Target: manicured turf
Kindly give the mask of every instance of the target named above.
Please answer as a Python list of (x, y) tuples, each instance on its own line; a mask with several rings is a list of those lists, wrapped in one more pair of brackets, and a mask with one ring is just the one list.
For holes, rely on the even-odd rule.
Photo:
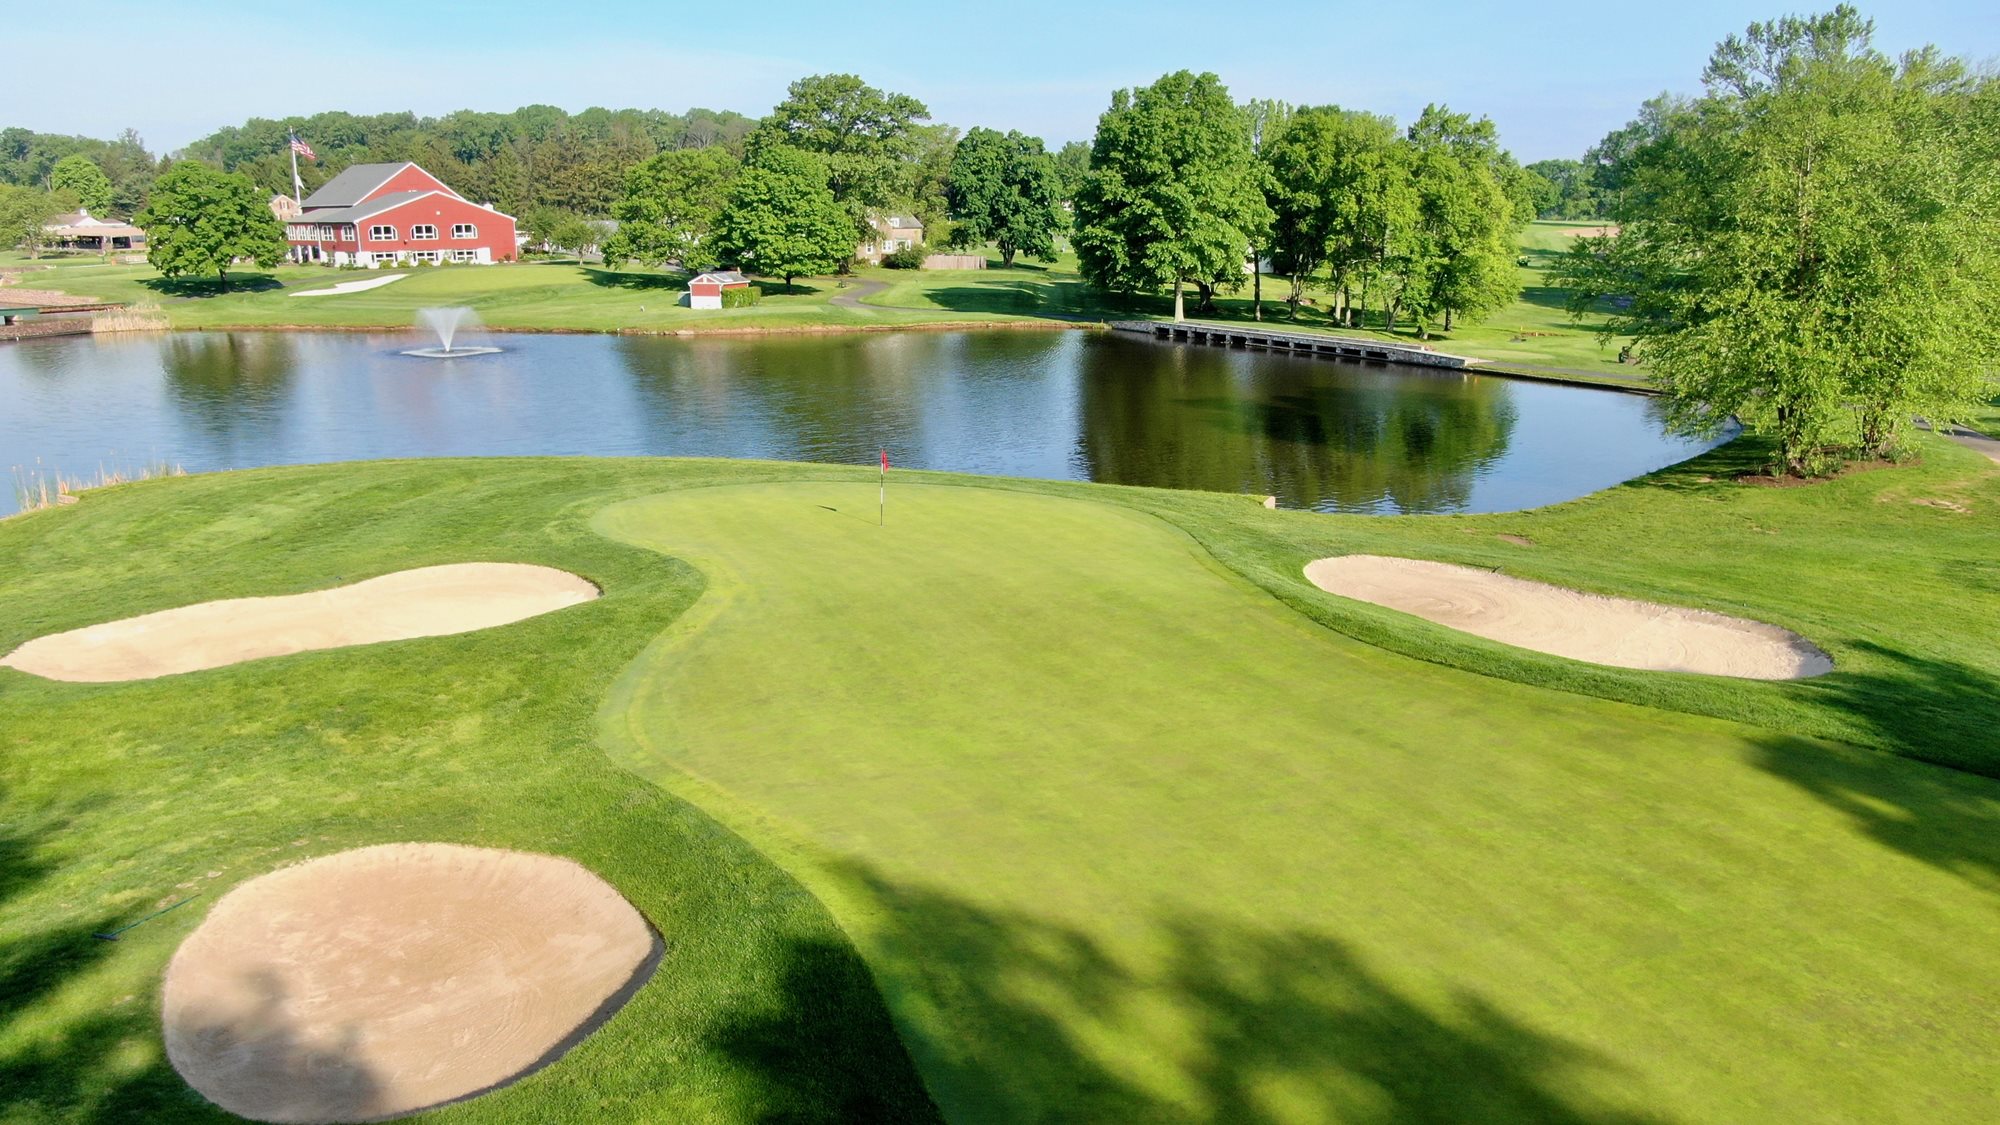
[(363, 292), (296, 298), (290, 293), (383, 276), (383, 272), (294, 266), (233, 274), (229, 290), (216, 292), (212, 278), (168, 282), (146, 265), (97, 264), (94, 259), (67, 259), (52, 269), (22, 274), (20, 287), (54, 289), (104, 300), (158, 306), (176, 328), (307, 326), (404, 327), (416, 324), (416, 310), (425, 306), (464, 305), (474, 308), (484, 323), (497, 327), (590, 331), (787, 330), (814, 327), (858, 328), (938, 321), (976, 321), (992, 318), (852, 307), (832, 303), (844, 283), (834, 279), (802, 279), (790, 293), (773, 281), (763, 302), (743, 309), (691, 310), (679, 304), (684, 292), (677, 276), (643, 271), (618, 272), (570, 263), (527, 263), (499, 266), (446, 266), (406, 270), (405, 280)]
[[(933, 1093), (952, 1120), (1878, 1120), (1977, 1115), (1991, 1096), (1980, 1055), (1995, 1048), (1991, 870), (1958, 871), (1912, 846), (1992, 861), (2000, 784), (1763, 731), (1568, 697), (1415, 663), (1317, 629), (1213, 562), (1173, 527), (1106, 505), (961, 488), (899, 488), (890, 527), (877, 529), (866, 484), (720, 488), (628, 502), (597, 521), (611, 535), (690, 560), (714, 580), (706, 602), (627, 677), (606, 712), (615, 758), (710, 810), (790, 866), (827, 901), (877, 970)], [(1857, 830), (1854, 811), (1821, 797), (1861, 773), (1904, 802), (1957, 793), (1968, 815), (1935, 807), (1896, 844)]]
[[(292, 266), (233, 274), (232, 290), (217, 294), (210, 278), (168, 282), (146, 265), (101, 264), (95, 258), (51, 258), (32, 263), (18, 254), (0, 255), (0, 267), (26, 270), (19, 284), (160, 308), (176, 328), (287, 326), (401, 327), (413, 324), (418, 307), (467, 304), (496, 327), (592, 331), (693, 331), (869, 327), (1050, 318), (1114, 319), (1170, 316), (1170, 295), (1124, 296), (1093, 291), (1077, 274), (1075, 256), (1066, 253), (1048, 264), (1017, 258), (1017, 268), (957, 271), (896, 271), (864, 266), (853, 279), (806, 279), (791, 293), (772, 281), (761, 304), (750, 308), (696, 311), (682, 307), (678, 277), (643, 270), (617, 271), (572, 264), (530, 263), (501, 267), (453, 266), (408, 270), (408, 279), (376, 290), (293, 300), (288, 293), (381, 276), (378, 272)], [(1617, 346), (1599, 343), (1595, 320), (1574, 324), (1565, 312), (1563, 292), (1547, 286), (1546, 268), (1573, 237), (1576, 224), (1536, 223), (1522, 233), (1521, 297), (1482, 322), (1445, 335), (1433, 324), (1432, 345), (1498, 361), (1582, 371), (1622, 383), (1643, 379), (1642, 369), (1617, 365)], [(1326, 292), (1313, 287), (1310, 304), (1290, 327), (1353, 334), (1330, 324)], [(1215, 318), (1249, 320), (1253, 306), (1248, 285), (1219, 299)], [(1266, 319), (1282, 318), (1288, 281), (1265, 278)], [(851, 289), (856, 297), (874, 282), (885, 286), (853, 303), (833, 300)], [(1393, 337), (1414, 340), (1414, 326), (1404, 324)]]
[[(887, 528), (875, 528), (871, 471), (737, 462), (518, 460), (379, 463), (193, 476), (90, 493), (80, 505), (0, 522), (0, 650), (45, 632), (209, 598), (310, 589), (426, 563), (485, 559), (558, 565), (602, 584), (600, 601), (484, 633), (309, 654), (132, 685), (63, 685), (0, 669), (0, 1122), (218, 1119), (163, 1064), (156, 1030), (159, 970), (215, 893), (283, 862), (365, 843), (428, 838), (573, 855), (615, 883), (664, 933), (668, 960), (630, 1007), (556, 1067), (439, 1116), (468, 1121), (920, 1119), (929, 1112), (902, 1046), (945, 1111), (962, 1120), (1977, 1120), (1990, 1108), (2000, 982), (1990, 936), (2000, 915), (2000, 781), (1804, 736), (1813, 733), (2000, 775), (2000, 577), (1993, 561), (2000, 467), (1938, 441), (1924, 463), (1792, 490), (1734, 484), (1761, 451), (1734, 447), (1625, 487), (1532, 514), (1384, 519), (1267, 511), (1240, 497), (896, 473)], [(1298, 572), (1306, 559), (1351, 550), (1416, 555), (1774, 620), (1825, 644), (1839, 667), (1817, 681), (1769, 685), (1596, 669), (1483, 642), (1313, 590)], [(110, 944), (88, 938), (191, 891), (205, 897)]]

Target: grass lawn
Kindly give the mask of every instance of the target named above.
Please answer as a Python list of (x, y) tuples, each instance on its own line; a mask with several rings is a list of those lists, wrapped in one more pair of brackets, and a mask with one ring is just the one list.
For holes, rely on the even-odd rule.
[[(229, 290), (217, 291), (213, 279), (167, 281), (146, 265), (98, 264), (95, 259), (64, 259), (53, 269), (23, 273), (19, 285), (158, 307), (178, 329), (229, 327), (405, 327), (414, 325), (419, 307), (462, 304), (476, 310), (484, 324), (507, 328), (587, 331), (784, 330), (825, 326), (847, 328), (990, 319), (841, 305), (831, 300), (853, 285), (853, 279), (800, 279), (789, 293), (779, 281), (768, 282), (762, 302), (742, 309), (692, 310), (680, 305), (684, 290), (677, 275), (646, 271), (616, 271), (568, 262), (534, 262), (491, 267), (449, 266), (403, 270), (406, 279), (377, 289), (325, 296), (293, 297), (295, 292), (384, 276), (385, 271), (335, 270), (309, 265), (231, 274)], [(33, 263), (1, 263), (17, 268)]]
[[(896, 271), (864, 266), (850, 279), (805, 279), (790, 293), (771, 281), (762, 302), (752, 308), (698, 311), (681, 307), (678, 278), (650, 271), (615, 271), (569, 263), (529, 263), (500, 267), (445, 267), (408, 270), (407, 280), (365, 292), (295, 299), (289, 293), (380, 276), (377, 272), (296, 266), (234, 274), (230, 292), (217, 293), (211, 280), (168, 282), (146, 265), (100, 264), (95, 258), (51, 258), (31, 263), (18, 254), (0, 255), (0, 268), (55, 267), (22, 274), (22, 287), (54, 289), (114, 301), (158, 305), (176, 328), (309, 326), (400, 327), (413, 324), (418, 307), (467, 304), (494, 327), (594, 331), (692, 331), (866, 327), (1059, 318), (1092, 320), (1170, 316), (1171, 294), (1127, 297), (1094, 291), (1078, 276), (1072, 253), (1045, 264), (1018, 257), (1015, 269), (1000, 269), (998, 251), (988, 250), (992, 270)], [(1521, 298), (1480, 324), (1430, 337), (1433, 346), (1507, 363), (1557, 367), (1622, 382), (1639, 381), (1641, 369), (1616, 364), (1617, 344), (1599, 345), (1593, 322), (1571, 323), (1561, 291), (1548, 286), (1545, 273), (1554, 253), (1566, 246), (1578, 224), (1536, 223), (1522, 234)], [(1317, 291), (1292, 327), (1357, 334), (1330, 324), (1325, 293)], [(1252, 302), (1248, 288), (1218, 299), (1218, 319), (1251, 319)], [(1266, 278), (1266, 318), (1284, 316), (1285, 279)], [(1393, 334), (1368, 329), (1358, 334), (1413, 341), (1415, 330), (1406, 325)], [(860, 301), (834, 301), (851, 287)]]
[[(0, 524), (0, 650), (40, 633), (207, 598), (309, 589), (423, 563), (493, 558), (564, 566), (603, 585), (602, 600), (490, 632), (312, 654), (124, 686), (55, 685), (1, 669), (0, 1122), (215, 1119), (159, 1059), (158, 972), (203, 907), (169, 914), (110, 945), (86, 936), (200, 888), (206, 896), (288, 860), (370, 842), (430, 838), (573, 855), (614, 882), (665, 934), (669, 957), (631, 1006), (568, 1058), (516, 1086), (437, 1115), (455, 1121), (911, 1119), (929, 1113), (909, 1064), (951, 1120), (1975, 1121), (1991, 1111), (2000, 848), (2000, 728), (2000, 573), (1992, 559), (2000, 467), (1936, 441), (1922, 464), (1795, 489), (1755, 489), (1728, 478), (1762, 451), (1734, 448), (1568, 505), (1503, 516), (1373, 518), (1267, 511), (1240, 497), (900, 473), (881, 529), (867, 470), (738, 462), (539, 460), (407, 462), (264, 470), (140, 483)], [(1772, 684), (1605, 670), (1511, 650), (1318, 592), (1298, 572), (1306, 559), (1350, 549), (1411, 554), (1774, 619), (1823, 643), (1839, 667), (1815, 682)]]
[[(1594, 229), (1598, 224), (1536, 222), (1521, 235), (1520, 296), (1477, 325), (1458, 326), (1449, 335), (1433, 328), (1429, 342), (1441, 351), (1456, 351), (1494, 361), (1497, 365), (1520, 364), (1578, 371), (1616, 382), (1641, 382), (1644, 368), (1617, 364), (1619, 342), (1601, 343), (1597, 334), (1602, 317), (1573, 322), (1566, 311), (1566, 292), (1550, 285), (1546, 274), (1580, 229)], [(886, 290), (864, 298), (865, 303), (968, 313), (1081, 316), (1095, 319), (1171, 317), (1171, 294), (1125, 298), (1092, 290), (1077, 276), (1075, 255), (1065, 253), (1047, 264), (1017, 257), (1015, 269), (999, 269), (996, 251), (987, 270), (886, 273), (892, 280)], [(1330, 296), (1321, 286), (1308, 286), (1308, 304), (1293, 321), (1283, 300), (1290, 288), (1287, 279), (1268, 277), (1263, 282), (1266, 320), (1293, 328), (1410, 341), (1418, 339), (1413, 326), (1402, 325), (1395, 333), (1335, 326), (1328, 315)], [(1254, 311), (1249, 284), (1240, 291), (1221, 295), (1211, 319), (1249, 321)]]

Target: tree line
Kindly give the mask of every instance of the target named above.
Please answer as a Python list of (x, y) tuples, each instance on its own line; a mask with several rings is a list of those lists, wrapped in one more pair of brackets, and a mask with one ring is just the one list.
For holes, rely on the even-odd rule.
[(1713, 434), (1733, 418), (1775, 440), (1780, 469), (1799, 476), (1824, 472), (1850, 457), (1900, 457), (1911, 421), (1962, 422), (2000, 385), (2000, 79), (1929, 47), (1892, 58), (1872, 47), (1873, 24), (1844, 4), (1825, 14), (1757, 23), (1719, 43), (1705, 68), (1699, 97), (1660, 97), (1645, 104), (1606, 163), (1617, 189), (1609, 210), (1619, 229), (1579, 243), (1560, 272), (1578, 313), (1612, 302), (1608, 332), (1632, 336), (1679, 429)]

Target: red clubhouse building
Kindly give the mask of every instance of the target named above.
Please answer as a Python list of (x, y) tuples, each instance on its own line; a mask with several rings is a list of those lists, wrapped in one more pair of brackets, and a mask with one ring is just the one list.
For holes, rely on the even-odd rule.
[(293, 261), (374, 267), (402, 262), (454, 262), (487, 263), (515, 260), (517, 250), (515, 219), (492, 208), (471, 203), (414, 163), (374, 163), (349, 166), (305, 199), (296, 214), (283, 215)]

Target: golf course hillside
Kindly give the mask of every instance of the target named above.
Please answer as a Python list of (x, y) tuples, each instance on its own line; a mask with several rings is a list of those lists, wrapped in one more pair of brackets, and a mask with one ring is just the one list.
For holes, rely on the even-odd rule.
[[(401, 571), (469, 562), (526, 564), (572, 574), (602, 595), (489, 629), (301, 652), (123, 683), (65, 683), (0, 667), (0, 1081), (14, 1122), (229, 1121), (170, 1066), (162, 1033), (163, 974), (230, 889), (323, 856), (412, 841), (522, 852), (580, 865), (641, 916), (660, 942), (649, 976), (602, 1024), (546, 1067), (434, 1115), (439, 1122), (760, 1121), (1610, 1122), (1975, 1121), (1991, 1116), (2000, 995), (1991, 952), (2000, 911), (2000, 568), (2000, 465), (1926, 435), (1917, 461), (1788, 489), (1738, 481), (1769, 454), (1747, 438), (1684, 464), (1552, 509), (1484, 516), (1353, 517), (1270, 510), (1244, 496), (891, 471), (880, 510), (875, 468), (665, 459), (477, 459), (357, 463), (176, 477), (86, 492), (78, 503), (0, 521), (0, 653), (42, 637), (202, 602), (333, 590)], [(1304, 573), (1313, 560), (1359, 554), (1436, 561), (1594, 594), (1761, 622), (1810, 640), (1832, 667), (1805, 680), (1760, 680), (1612, 667), (1519, 648), (1320, 589)], [(367, 1078), (361, 1050), (331, 1060)]]

